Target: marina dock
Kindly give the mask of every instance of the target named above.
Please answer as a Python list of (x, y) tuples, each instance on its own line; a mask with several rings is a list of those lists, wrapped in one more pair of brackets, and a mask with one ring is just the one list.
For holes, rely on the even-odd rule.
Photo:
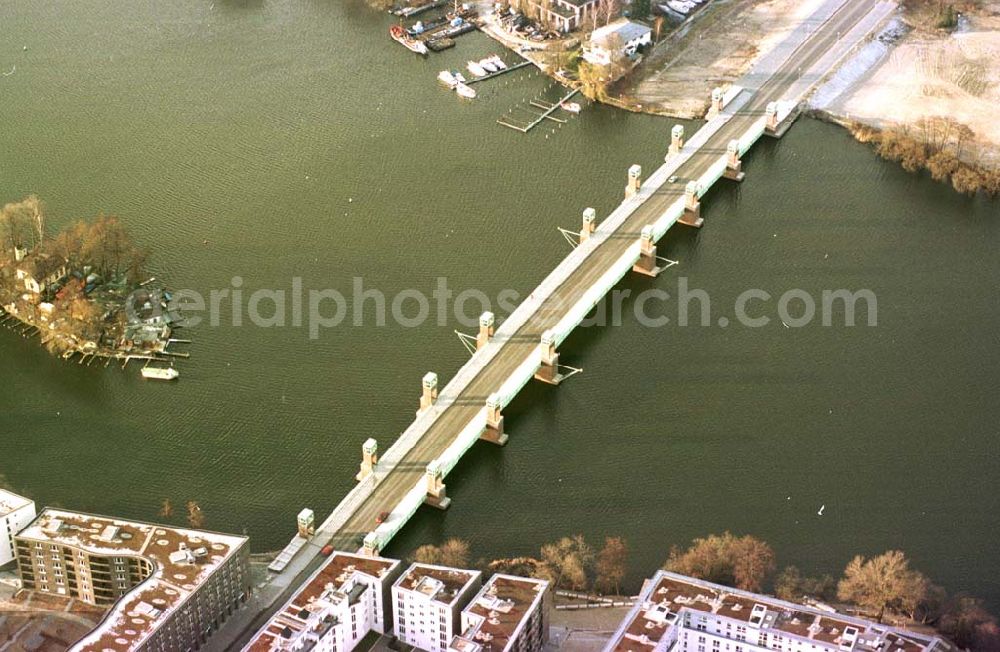
[(481, 77), (477, 77), (466, 81), (466, 85), (471, 85), (492, 79), (513, 71), (523, 68), (527, 66), (533, 65), (531, 61), (526, 60)]
[(536, 118), (525, 124), (518, 124), (512, 121), (509, 116), (504, 116), (498, 119), (497, 123), (523, 133), (527, 133), (546, 120), (550, 120), (560, 123), (565, 123), (566, 121), (552, 115), (578, 93), (579, 89), (574, 89), (555, 103), (551, 104), (537, 100), (533, 100), (529, 102), (532, 106), (544, 110)]

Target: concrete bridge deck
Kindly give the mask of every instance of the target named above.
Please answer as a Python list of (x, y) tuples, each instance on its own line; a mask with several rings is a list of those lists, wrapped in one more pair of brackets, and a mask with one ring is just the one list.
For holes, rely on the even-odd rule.
[[(686, 205), (704, 194), (731, 166), (733, 155), (738, 159), (777, 122), (794, 118), (794, 109), (821, 78), (895, 9), (895, 3), (866, 0), (829, 0), (763, 59), (723, 100), (724, 106), (643, 184), (635, 184), (629, 197), (565, 258), (443, 388), (433, 404), (425, 410), (384, 454), (372, 470), (332, 513), (281, 576), (275, 577), (246, 612), (237, 615), (207, 644), (209, 649), (234, 649), (245, 643), (267, 618), (322, 561), (314, 554), (327, 543), (339, 549), (356, 549), (364, 542), (371, 553), (382, 549), (427, 499), (429, 464), (444, 478), (468, 449), (488, 430), (487, 425), (538, 372), (546, 351), (558, 346), (612, 287), (624, 277), (684, 214)], [(376, 528), (376, 517), (390, 511), (390, 517)], [(551, 346), (540, 346), (544, 334)]]

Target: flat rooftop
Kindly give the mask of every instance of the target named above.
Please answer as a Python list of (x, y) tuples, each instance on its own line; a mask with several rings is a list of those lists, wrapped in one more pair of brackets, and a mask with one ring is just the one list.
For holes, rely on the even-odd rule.
[(412, 592), (420, 594), (431, 600), (450, 607), (465, 589), (479, 578), (481, 573), (477, 571), (464, 570), (423, 564), (414, 564), (398, 579), (394, 586)]
[(30, 499), (24, 497), (2, 489), (0, 489), (0, 518), (9, 514), (33, 503)]
[(125, 652), (136, 648), (216, 570), (232, 557), (249, 540), (244, 537), (178, 528), (46, 508), (29, 526), (18, 535), (18, 539), (71, 546), (93, 555), (144, 558), (154, 563), (154, 573), (115, 603), (100, 626), (90, 632), (77, 643), (76, 649), (91, 652), (106, 651)]
[(649, 652), (676, 627), (682, 626), (685, 613), (700, 612), (745, 623), (748, 627), (794, 637), (830, 648), (837, 648), (843, 644), (859, 652), (942, 652), (956, 649), (945, 640), (807, 606), (786, 602), (770, 596), (755, 594), (667, 572), (661, 570), (647, 585), (640, 598), (606, 649), (615, 652)]
[(497, 574), (492, 577), (464, 611), (472, 618), (468, 629), (452, 643), (452, 650), (481, 650), (485, 652), (504, 652), (524, 626), (526, 621), (542, 602), (549, 583), (545, 581)]
[(316, 609), (317, 602), (330, 590), (349, 597), (354, 587), (356, 577), (360, 575), (379, 580), (390, 574), (401, 562), (397, 560), (368, 557), (351, 553), (335, 552), (328, 560), (254, 637), (244, 649), (245, 652), (268, 652), (282, 649), (300, 637), (308, 627), (308, 620)]

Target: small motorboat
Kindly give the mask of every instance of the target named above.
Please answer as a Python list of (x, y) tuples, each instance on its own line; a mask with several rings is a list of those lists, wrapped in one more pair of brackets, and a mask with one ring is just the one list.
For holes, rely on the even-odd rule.
[(142, 377), (147, 379), (162, 380), (166, 380), (168, 381), (177, 379), (180, 375), (178, 371), (172, 367), (167, 368), (157, 367), (151, 367), (147, 366), (142, 368), (141, 373)]
[(463, 84), (467, 81), (465, 77), (458, 71), (452, 71), (453, 76), (456, 81)]
[(456, 92), (461, 96), (468, 99), (474, 99), (476, 96), (476, 91), (471, 87), (467, 85), (462, 83), (458, 83), (455, 87)]
[(438, 75), (438, 80), (442, 83), (452, 89), (458, 82), (453, 73), (446, 70), (441, 70)]
[(426, 55), (428, 51), (427, 46), (422, 42), (410, 36), (402, 26), (398, 25), (393, 25), (390, 29), (390, 34), (393, 39), (411, 51), (422, 55)]
[(508, 67), (506, 63), (497, 55), (493, 55), (489, 60), (500, 70), (504, 70)]
[(479, 65), (488, 73), (492, 74), (498, 71), (497, 67), (489, 58), (478, 61)]
[(691, 7), (684, 3), (677, 0), (667, 0), (666, 5), (672, 10), (682, 16), (686, 16), (690, 13)]
[(482, 77), (487, 74), (486, 70), (477, 62), (473, 61), (469, 61), (467, 64), (467, 68), (469, 72), (473, 75), (477, 77)]
[(562, 103), (562, 108), (567, 111), (573, 113), (580, 113), (582, 107), (579, 103), (573, 102), (568, 102), (563, 104)]

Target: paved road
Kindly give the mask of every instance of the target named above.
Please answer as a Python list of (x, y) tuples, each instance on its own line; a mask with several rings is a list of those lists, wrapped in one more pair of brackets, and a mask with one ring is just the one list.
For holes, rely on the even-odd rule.
[[(594, 283), (639, 237), (642, 228), (655, 220), (684, 193), (684, 183), (666, 183), (634, 211), (615, 234), (594, 250), (572, 276), (564, 282), (502, 347), (488, 366), (482, 370), (452, 404), (443, 411), (424, 436), (405, 456), (399, 465), (387, 476), (330, 542), (338, 549), (358, 549), (362, 535), (375, 528), (375, 519), (380, 512), (393, 509), (423, 476), (427, 464), (440, 456), (482, 407), (491, 393), (496, 392), (512, 373), (530, 357), (538, 357), (537, 347), (542, 334), (554, 326)], [(770, 77), (718, 132), (676, 172), (681, 180), (698, 178), (719, 160), (729, 141), (742, 135), (762, 116), (768, 103), (784, 98), (800, 77), (799, 70), (808, 70), (849, 30), (872, 10), (871, 0), (848, 0), (833, 16), (798, 48), (785, 64)], [(238, 638), (225, 627), (216, 637), (233, 641), (229, 649), (239, 649), (269, 617), (269, 611), (259, 615)], [(320, 564), (318, 559), (297, 575), (275, 606), (283, 604)]]

